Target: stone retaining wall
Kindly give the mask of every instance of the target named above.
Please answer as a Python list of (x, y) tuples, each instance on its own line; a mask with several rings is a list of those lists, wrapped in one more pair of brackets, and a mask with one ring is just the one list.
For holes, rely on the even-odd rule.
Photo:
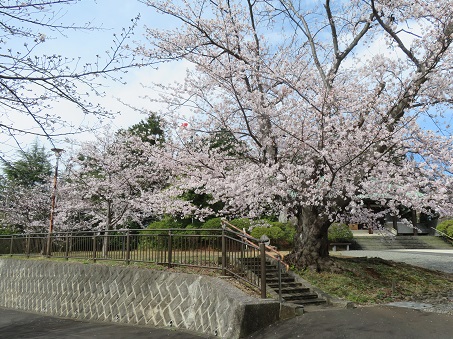
[(226, 338), (241, 338), (277, 320), (279, 316), (279, 304), (274, 301), (268, 301), (253, 298), (220, 279), (197, 275), (156, 271), (131, 267), (114, 267), (101, 265), (58, 262), (43, 260), (22, 260), (6, 258), (0, 258), (0, 306), (9, 308), (83, 320), (103, 321), (164, 327), (181, 328)]

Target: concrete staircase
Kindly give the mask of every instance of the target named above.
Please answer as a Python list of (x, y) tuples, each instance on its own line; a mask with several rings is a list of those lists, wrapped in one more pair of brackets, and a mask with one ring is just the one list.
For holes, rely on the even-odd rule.
[[(283, 270), (281, 271), (281, 292), (283, 301), (304, 306), (313, 305), (326, 305), (327, 301), (324, 299), (319, 297), (318, 294), (312, 291), (301, 283), (296, 281), (296, 280)], [(276, 264), (266, 261), (266, 278), (267, 290), (273, 297), (277, 299), (279, 295), (278, 269)], [(260, 276), (260, 258), (245, 258), (241, 260), (249, 271), (251, 271), (258, 276)]]
[(361, 237), (359, 236), (354, 237), (352, 249), (359, 250), (381, 250), (404, 249), (453, 249), (453, 246), (442, 239), (442, 238), (434, 236), (424, 236), (400, 236), (390, 237), (372, 236), (374, 237), (366, 236)]

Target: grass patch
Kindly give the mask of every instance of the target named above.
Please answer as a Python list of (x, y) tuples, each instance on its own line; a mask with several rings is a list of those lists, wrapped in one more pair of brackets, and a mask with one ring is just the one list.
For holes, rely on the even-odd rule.
[(398, 262), (388, 261), (378, 258), (345, 258), (331, 257), (339, 268), (340, 273), (332, 273), (326, 272), (318, 273), (307, 270), (296, 272), (302, 277), (325, 292), (337, 297), (361, 304), (374, 304), (408, 300), (421, 300), (443, 293), (450, 293), (453, 289), (453, 274), (449, 274), (425, 269)]

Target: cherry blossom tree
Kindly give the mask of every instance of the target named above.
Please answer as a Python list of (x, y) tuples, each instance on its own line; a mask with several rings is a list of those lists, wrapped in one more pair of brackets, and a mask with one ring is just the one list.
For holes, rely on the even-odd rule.
[[(159, 87), (165, 91), (160, 100), (168, 104), (167, 111), (173, 112), (174, 133), (160, 159), (178, 176), (173, 186), (211, 195), (213, 200), (226, 203), (222, 213), (255, 216), (287, 209), (298, 221), (294, 250), (285, 258), (298, 266), (320, 270), (329, 268), (327, 229), (333, 221), (343, 221), (372, 223), (384, 213), (398, 214), (398, 205), (429, 213), (448, 214), (453, 205), (446, 189), (452, 185), (453, 156), (451, 135), (428, 130), (418, 124), (424, 116), (441, 123), (442, 116), (452, 114), (452, 73), (453, 1), (403, 0), (300, 1), (294, 0), (228, 0), (172, 1), (142, 0), (157, 12), (180, 21), (180, 26), (167, 30), (148, 29), (148, 42), (137, 51), (162, 62), (183, 61), (191, 63), (183, 84)], [(211, 147), (204, 141), (219, 131), (228, 131), (230, 136), (228, 151)], [(382, 206), (380, 214), (368, 209), (365, 200), (372, 200)]]
[[(69, 162), (67, 166), (67, 173), (59, 190), (59, 203), (57, 211), (59, 229), (67, 230), (84, 229), (106, 231), (121, 228), (128, 222), (134, 221), (140, 223), (142, 219), (152, 213), (152, 206), (142, 206), (143, 195), (152, 196), (155, 191), (159, 192), (166, 182), (166, 175), (153, 165), (156, 160), (152, 158), (151, 143), (141, 140), (140, 136), (134, 136), (124, 132), (115, 134), (107, 131), (102, 135), (97, 136), (96, 141), (83, 143)], [(103, 250), (105, 254), (109, 238), (105, 237)]]
[(12, 162), (2, 161), (2, 169), (5, 175), (0, 185), (1, 190), (0, 197), (0, 220), (4, 227), (14, 231), (37, 232), (45, 231), (48, 226), (50, 209), (50, 200), (51, 166), (48, 155), (45, 149), (36, 142), (26, 150), (22, 150), (18, 152), (19, 158)]

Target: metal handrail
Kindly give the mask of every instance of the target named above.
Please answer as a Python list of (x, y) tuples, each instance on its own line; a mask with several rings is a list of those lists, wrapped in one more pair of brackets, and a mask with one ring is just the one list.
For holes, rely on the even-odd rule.
[[(260, 240), (253, 237), (244, 231), (235, 226), (224, 219), (222, 219), (222, 224), (234, 229), (234, 230), (238, 231), (241, 235), (245, 237), (244, 241), (257, 248), (259, 248), (260, 247), (253, 242), (255, 242), (259, 244)], [(274, 248), (270, 246), (265, 245), (266, 252), (266, 256), (268, 256), (284, 265), (285, 266), (287, 272), (289, 269), (289, 265), (282, 260), (284, 256), (278, 251)]]
[(442, 236), (447, 238), (451, 240), (452, 242), (453, 240), (453, 238), (444, 233), (445, 232), (440, 231), (433, 227), (430, 228), (436, 231), (436, 232), (442, 235)]

